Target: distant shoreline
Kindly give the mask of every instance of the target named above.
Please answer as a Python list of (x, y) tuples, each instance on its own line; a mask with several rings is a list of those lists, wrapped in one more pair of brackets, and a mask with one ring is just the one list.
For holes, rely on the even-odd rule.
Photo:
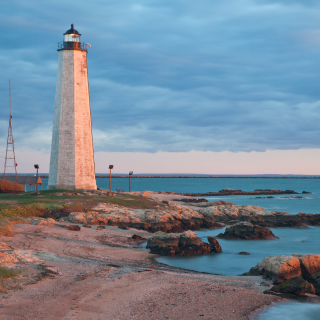
[[(132, 179), (145, 178), (181, 178), (186, 179), (184, 178), (201, 179), (320, 179), (320, 177), (314, 176), (303, 177), (297, 176), (266, 176), (213, 176), (167, 176), (141, 175), (132, 175), (131, 177)], [(111, 175), (112, 178), (126, 178), (126, 179), (130, 176), (126, 175)], [(111, 176), (107, 175), (96, 175), (96, 178), (108, 178)], [(48, 178), (48, 175), (40, 175), (41, 178)]]

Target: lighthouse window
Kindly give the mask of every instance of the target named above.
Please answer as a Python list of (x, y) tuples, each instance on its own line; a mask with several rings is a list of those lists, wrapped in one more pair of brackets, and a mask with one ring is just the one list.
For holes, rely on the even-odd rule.
[(68, 42), (80, 42), (80, 36), (75, 34), (66, 34), (65, 36), (65, 40), (63, 41)]

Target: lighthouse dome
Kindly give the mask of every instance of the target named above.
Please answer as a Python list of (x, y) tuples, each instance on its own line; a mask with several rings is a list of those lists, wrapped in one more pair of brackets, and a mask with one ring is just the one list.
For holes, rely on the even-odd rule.
[(67, 42), (80, 42), (80, 38), (81, 34), (76, 30), (75, 31), (74, 26), (75, 25), (71, 24), (71, 29), (70, 29), (64, 33), (64, 41)]

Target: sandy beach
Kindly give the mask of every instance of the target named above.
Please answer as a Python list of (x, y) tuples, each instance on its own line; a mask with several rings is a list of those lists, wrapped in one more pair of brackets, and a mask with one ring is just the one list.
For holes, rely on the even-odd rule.
[[(261, 285), (262, 277), (223, 276), (193, 272), (167, 266), (156, 262), (155, 255), (149, 254), (147, 249), (140, 247), (141, 242), (132, 239), (133, 233), (148, 238), (151, 233), (133, 228), (126, 230), (111, 226), (100, 227), (95, 225), (90, 228), (81, 227), (81, 231), (72, 231), (65, 228), (68, 224), (64, 221), (54, 225), (42, 225), (16, 224), (13, 229), (15, 235), (11, 237), (1, 237), (1, 243), (13, 249), (2, 252), (13, 254), (19, 252), (25, 256), (16, 262), (7, 258), (5, 265), (21, 269), (19, 280), (22, 290), (12, 289), (1, 295), (0, 310), (0, 319), (143, 319), (247, 319), (250, 311), (278, 300), (275, 296), (263, 294), (266, 287)], [(158, 195), (163, 200), (172, 200), (170, 196)]]

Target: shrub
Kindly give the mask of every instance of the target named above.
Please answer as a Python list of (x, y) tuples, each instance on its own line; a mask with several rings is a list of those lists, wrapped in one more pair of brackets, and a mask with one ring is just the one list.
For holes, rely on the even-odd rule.
[(4, 206), (0, 206), (0, 217), (11, 217), (15, 216), (24, 217), (36, 217), (43, 216), (46, 211), (59, 207), (58, 205), (47, 204), (43, 203), (34, 203), (32, 204), (18, 205)]
[(15, 193), (24, 192), (24, 186), (18, 183), (9, 181), (1, 179), (0, 180), (0, 193)]

